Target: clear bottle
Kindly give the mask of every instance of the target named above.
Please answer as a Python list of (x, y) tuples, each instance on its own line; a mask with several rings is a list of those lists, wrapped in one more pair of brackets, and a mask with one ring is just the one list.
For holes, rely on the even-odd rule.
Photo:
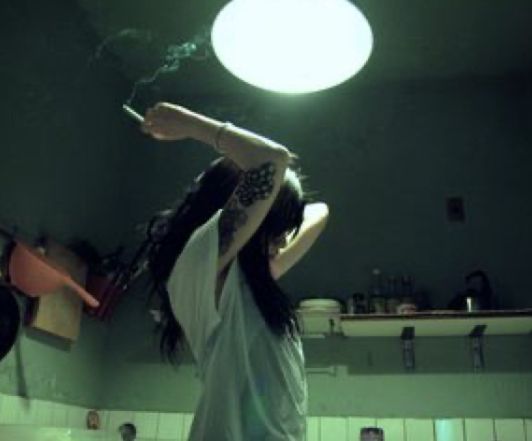
[(398, 313), (403, 314), (408, 313), (412, 313), (417, 311), (417, 306), (414, 295), (414, 282), (412, 277), (408, 275), (403, 275), (401, 279), (401, 303), (398, 307)]
[(411, 276), (407, 275), (403, 275), (401, 280), (402, 288), (402, 294), (403, 298), (405, 298), (413, 302), (414, 293), (413, 290), (413, 279)]
[(369, 292), (370, 302), (370, 312), (381, 314), (386, 313), (386, 300), (383, 292), (382, 273), (379, 268), (374, 268), (372, 271), (370, 288)]
[(387, 281), (388, 289), (386, 301), (386, 309), (387, 313), (392, 314), (397, 314), (397, 307), (400, 303), (398, 288), (398, 281), (396, 276), (390, 276)]
[(371, 295), (380, 296), (382, 296), (383, 292), (382, 279), (382, 273), (380, 269), (375, 267), (372, 271), (371, 279), (370, 292)]
[(368, 306), (367, 297), (364, 293), (356, 292), (358, 293), (354, 293), (352, 297), (353, 301), (354, 311), (355, 314), (364, 314), (368, 312)]

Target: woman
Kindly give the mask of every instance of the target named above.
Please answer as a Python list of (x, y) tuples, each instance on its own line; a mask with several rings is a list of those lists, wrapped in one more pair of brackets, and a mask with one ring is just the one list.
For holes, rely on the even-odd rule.
[(324, 203), (306, 204), (299, 179), (289, 165), (292, 155), (285, 147), (253, 133), (168, 103), (160, 103), (146, 113), (142, 130), (156, 139), (166, 141), (192, 138), (210, 145), (222, 155), (198, 177), (183, 201), (176, 209), (158, 214), (159, 240), (148, 261), (155, 289), (161, 294), (163, 330), (160, 349), (172, 358), (185, 336), (197, 363), (199, 375), (204, 387), (188, 440), (215, 441), (241, 441), (268, 440), (299, 441), (305, 439), (307, 396), (304, 360), (296, 317), (292, 304), (276, 283), (308, 250), (324, 228), (329, 212)]

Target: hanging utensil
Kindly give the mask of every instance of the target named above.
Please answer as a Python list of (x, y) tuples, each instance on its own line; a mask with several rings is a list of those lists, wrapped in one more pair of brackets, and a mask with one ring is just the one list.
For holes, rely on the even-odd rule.
[(11, 254), (9, 264), (9, 272), (10, 282), (23, 292), (32, 297), (36, 297), (55, 292), (56, 290), (65, 285), (72, 289), (85, 303), (92, 307), (96, 307), (100, 304), (96, 299), (77, 283), (71, 277), (67, 272), (42, 254), (19, 241), (18, 240)]

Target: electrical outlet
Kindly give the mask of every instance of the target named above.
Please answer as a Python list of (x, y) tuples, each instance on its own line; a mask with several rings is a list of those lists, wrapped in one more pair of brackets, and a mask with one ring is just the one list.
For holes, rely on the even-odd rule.
[(446, 202), (447, 213), (447, 217), (448, 221), (453, 222), (458, 222), (465, 223), (465, 216), (464, 201), (462, 197), (447, 197)]

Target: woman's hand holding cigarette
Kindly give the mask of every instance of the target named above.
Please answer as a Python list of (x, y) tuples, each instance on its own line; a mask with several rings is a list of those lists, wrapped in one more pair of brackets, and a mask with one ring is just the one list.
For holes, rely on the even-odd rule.
[(194, 131), (199, 115), (198, 115), (183, 107), (167, 103), (158, 103), (153, 107), (148, 109), (145, 115), (144, 120), (141, 124), (141, 130), (146, 134), (150, 135), (157, 140), (168, 141), (182, 140), (194, 136)]

